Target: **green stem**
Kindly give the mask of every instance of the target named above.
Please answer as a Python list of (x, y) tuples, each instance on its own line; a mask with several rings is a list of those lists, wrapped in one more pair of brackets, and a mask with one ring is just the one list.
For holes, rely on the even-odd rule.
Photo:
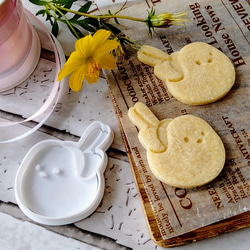
[(145, 20), (144, 19), (132, 17), (120, 15), (102, 15), (100, 16), (96, 15), (92, 15), (85, 13), (80, 12), (69, 9), (59, 6), (57, 6), (57, 8), (65, 11), (70, 12), (74, 14), (80, 15), (86, 17), (98, 19), (116, 18), (125, 19), (135, 21), (141, 22), (145, 22)]
[[(63, 10), (61, 9), (63, 8), (59, 8), (61, 7), (56, 5), (50, 4), (48, 4), (49, 8), (53, 10), (54, 12), (58, 12), (60, 15), (64, 17), (65, 21), (74, 33), (77, 39), (81, 39), (80, 38), (74, 28), (71, 24), (67, 18), (59, 9)], [(62, 9), (64, 9), (68, 11), (68, 9), (64, 8)]]

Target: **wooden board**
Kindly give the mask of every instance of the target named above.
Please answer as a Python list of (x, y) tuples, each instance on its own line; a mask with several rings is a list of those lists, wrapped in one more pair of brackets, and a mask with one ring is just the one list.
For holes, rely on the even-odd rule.
[[(250, 94), (250, 73), (249, 69), (250, 61), (250, 32), (244, 18), (249, 17), (250, 9), (249, 5), (245, 0), (237, 1), (239, 6), (232, 1), (188, 1), (184, 1), (171, 2), (171, 6), (160, 2), (155, 4), (155, 8), (161, 12), (165, 11), (174, 12), (185, 9), (189, 11), (190, 22), (186, 26), (174, 27), (167, 29), (156, 30), (153, 38), (147, 37), (147, 28), (140, 25), (131, 27), (128, 23), (123, 24), (130, 28), (124, 32), (140, 44), (148, 44), (157, 47), (170, 54), (177, 51), (190, 42), (200, 41), (208, 43), (224, 52), (234, 62), (237, 77), (234, 85), (230, 92), (221, 100), (212, 104), (201, 106), (191, 106), (180, 103), (169, 93), (164, 83), (154, 75), (153, 68), (139, 62), (134, 49), (126, 48), (126, 58), (118, 61), (116, 69), (105, 73), (122, 135), (137, 186), (145, 216), (153, 241), (161, 247), (172, 247), (215, 236), (222, 233), (237, 230), (250, 225), (250, 112), (249, 98)], [(159, 120), (176, 117), (187, 114), (193, 114), (202, 118), (208, 122), (220, 136), (225, 146), (227, 157), (225, 166), (221, 174), (212, 182), (202, 187), (188, 190), (175, 188), (162, 183), (153, 176), (148, 165), (145, 150), (140, 144), (137, 137), (138, 130), (128, 119), (127, 112), (137, 101), (141, 101), (149, 107)], [(136, 15), (140, 16), (139, 10), (143, 10), (143, 4), (139, 4), (130, 9), (126, 10), (130, 16)], [(241, 5), (241, 12), (236, 10)]]
[(120, 123), (119, 124), (129, 160), (135, 180), (142, 205), (145, 217), (151, 237), (155, 244), (163, 248), (168, 248), (187, 244), (201, 240), (217, 236), (221, 234), (234, 231), (250, 226), (250, 211), (243, 213), (239, 214), (204, 227), (202, 227), (179, 236), (165, 240), (162, 237), (156, 219), (155, 214), (153, 211), (142, 181), (139, 174), (135, 163), (132, 156), (131, 151), (122, 127)]

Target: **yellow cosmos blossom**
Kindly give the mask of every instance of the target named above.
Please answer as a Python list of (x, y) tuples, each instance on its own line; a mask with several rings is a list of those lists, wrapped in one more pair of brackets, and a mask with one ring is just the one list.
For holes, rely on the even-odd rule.
[(75, 46), (75, 51), (72, 53), (62, 69), (61, 70), (58, 75), (58, 81), (62, 80), (65, 77), (70, 74), (69, 83), (70, 88), (74, 91), (79, 91), (81, 88), (84, 78), (85, 78), (87, 82), (91, 84), (97, 82), (99, 76), (99, 72), (101, 68), (106, 69), (113, 69), (116, 65), (116, 59), (110, 52), (115, 49), (119, 46), (119, 42), (112, 40), (108, 40), (108, 39), (112, 32), (105, 30), (101, 29), (96, 32), (93, 36), (88, 35), (76, 41)]

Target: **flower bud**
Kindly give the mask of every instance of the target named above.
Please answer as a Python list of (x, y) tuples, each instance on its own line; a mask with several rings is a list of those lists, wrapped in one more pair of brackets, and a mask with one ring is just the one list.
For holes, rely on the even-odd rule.
[(167, 12), (155, 15), (155, 11), (152, 7), (151, 12), (150, 11), (148, 17), (145, 21), (147, 25), (149, 28), (149, 33), (152, 34), (152, 33), (151, 29), (155, 27), (162, 28), (167, 28), (171, 26), (172, 25), (184, 25), (184, 22), (188, 21), (187, 12), (184, 11), (172, 14)]

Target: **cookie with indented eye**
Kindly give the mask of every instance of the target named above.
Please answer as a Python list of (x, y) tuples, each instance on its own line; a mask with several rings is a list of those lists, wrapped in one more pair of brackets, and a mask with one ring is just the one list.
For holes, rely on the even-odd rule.
[(140, 142), (147, 151), (147, 158), (150, 169), (157, 179), (167, 184), (181, 188), (191, 188), (201, 186), (211, 181), (216, 178), (224, 167), (225, 159), (225, 148), (219, 136), (207, 122), (197, 116), (191, 115), (180, 116), (173, 119), (166, 119), (159, 121), (150, 110), (142, 103), (138, 102), (133, 107), (129, 109), (128, 115), (130, 119), (140, 130), (138, 136)]
[(113, 133), (109, 126), (97, 121), (89, 125), (78, 142), (54, 140), (45, 140), (38, 143), (32, 147), (25, 157), (21, 164), (16, 176), (15, 187), (15, 193), (18, 205), (25, 214), (33, 220), (42, 224), (57, 225), (72, 223), (82, 219), (92, 214), (99, 204), (102, 198), (104, 190), (104, 173), (107, 163), (107, 156), (105, 152), (111, 144), (113, 140)]
[(191, 105), (201, 105), (214, 102), (220, 99), (228, 93), (232, 87), (235, 81), (235, 69), (229, 58), (219, 50), (208, 44), (201, 42), (195, 42), (185, 46), (179, 51), (175, 52), (169, 56), (169, 55), (158, 49), (150, 46), (144, 45), (138, 52), (138, 59), (144, 63), (154, 67), (154, 72), (156, 76), (165, 82), (170, 93), (178, 100), (183, 103)]

